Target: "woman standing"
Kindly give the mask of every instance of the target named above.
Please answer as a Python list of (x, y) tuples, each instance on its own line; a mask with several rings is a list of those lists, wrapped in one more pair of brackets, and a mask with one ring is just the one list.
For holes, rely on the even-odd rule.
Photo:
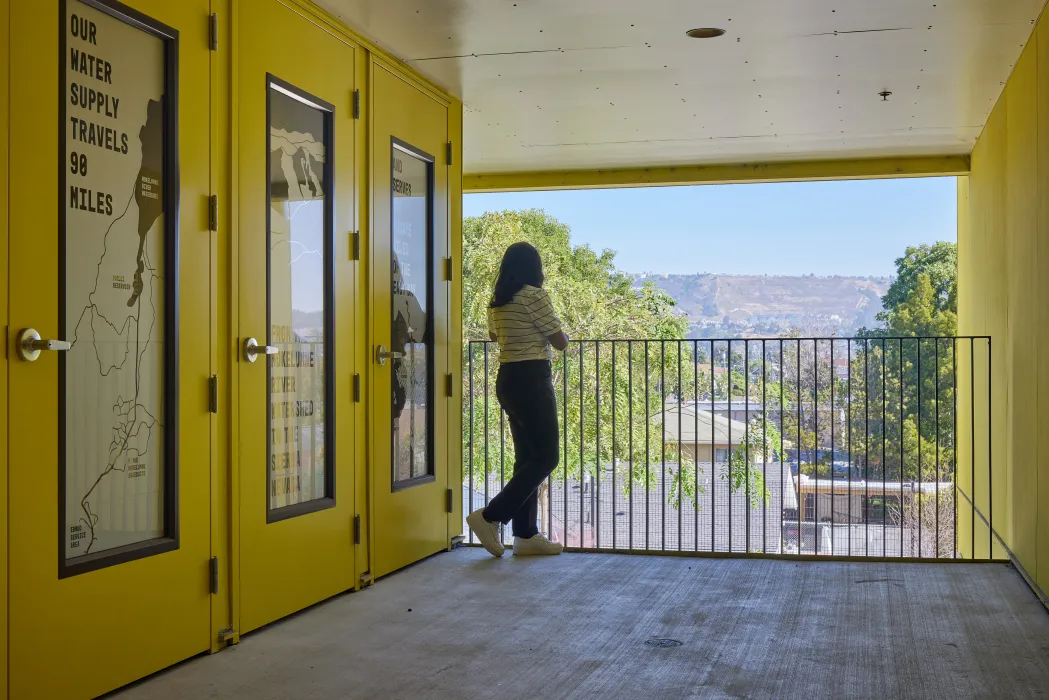
[(541, 259), (537, 250), (525, 241), (510, 245), (504, 254), (488, 312), (489, 336), (500, 348), (496, 395), (509, 420), (516, 456), (513, 477), (485, 508), (476, 510), (467, 517), (467, 523), (484, 547), (494, 556), (501, 557), (505, 551), (498, 534), (498, 524), (513, 522), (514, 555), (559, 555), (564, 547), (538, 532), (538, 488), (556, 467), (559, 459), (559, 437), (556, 400), (551, 378), (551, 346), (564, 351), (569, 341), (542, 285), (544, 280)]

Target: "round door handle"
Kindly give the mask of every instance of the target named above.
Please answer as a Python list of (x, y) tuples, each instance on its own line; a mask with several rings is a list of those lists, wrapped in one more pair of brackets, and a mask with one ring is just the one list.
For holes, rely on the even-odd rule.
[(245, 359), (249, 362), (255, 362), (259, 355), (277, 355), (279, 352), (279, 348), (273, 346), (263, 345), (259, 345), (255, 338), (249, 337), (244, 344), (244, 349)]
[(380, 345), (376, 348), (375, 357), (378, 364), (382, 365), (386, 364), (387, 359), (399, 359), (403, 358), (403, 353), (394, 351), (388, 351), (384, 345)]
[(20, 331), (17, 337), (17, 344), (19, 356), (24, 360), (31, 362), (38, 359), (42, 351), (69, 351), (73, 344), (67, 341), (42, 339), (39, 333), (33, 328), (27, 328)]

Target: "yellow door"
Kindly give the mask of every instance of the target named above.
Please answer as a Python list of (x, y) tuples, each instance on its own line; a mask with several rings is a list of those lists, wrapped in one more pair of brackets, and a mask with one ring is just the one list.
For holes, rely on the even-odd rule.
[(449, 323), (449, 296), (444, 264), (448, 254), (448, 169), (446, 157), (448, 107), (380, 64), (374, 62), (371, 74), (374, 90), (371, 158), (373, 179), (371, 252), (373, 301), (371, 305), (373, 354), (371, 390), (371, 485), (374, 501), (374, 575), (381, 576), (449, 547), (448, 517), (450, 498), (444, 445), (448, 405), (446, 382)]
[(208, 0), (129, 0), (130, 7), (104, 1), (11, 2), (11, 50), (19, 69), (11, 72), (10, 151), (10, 241), (9, 426), (11, 471), (9, 481), (9, 686), (11, 698), (90, 698), (209, 648), (210, 469), (208, 393), (209, 359), (209, 103)]
[(353, 388), (355, 264), (351, 260), (354, 219), (354, 48), (277, 0), (261, 0), (241, 13), (239, 71), (239, 280), (238, 284), (239, 480), (241, 632), (246, 632), (354, 586), (354, 423)]

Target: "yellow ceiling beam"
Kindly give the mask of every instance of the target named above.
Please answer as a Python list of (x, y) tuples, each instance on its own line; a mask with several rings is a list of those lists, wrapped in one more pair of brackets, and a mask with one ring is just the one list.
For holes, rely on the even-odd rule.
[(819, 181), (968, 175), (971, 159), (967, 156), (910, 157), (842, 160), (776, 162), (745, 164), (665, 167), (466, 174), (463, 178), (463, 193), (613, 188), (628, 187), (724, 184), (800, 181)]

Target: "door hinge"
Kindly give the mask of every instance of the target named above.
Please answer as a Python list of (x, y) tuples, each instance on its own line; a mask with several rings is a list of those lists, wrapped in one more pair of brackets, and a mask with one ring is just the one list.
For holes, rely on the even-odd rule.
[(218, 230), (218, 196), (213, 194), (209, 198), (208, 221), (209, 230), (214, 232)]
[(350, 251), (350, 259), (354, 261), (360, 261), (360, 232), (351, 232)]
[(352, 94), (352, 114), (354, 119), (360, 119), (360, 89), (355, 89)]
[(447, 489), (446, 494), (446, 513), (453, 513), (453, 508), (454, 504), (453, 499), (453, 489)]
[(453, 161), (453, 146), (452, 142), (446, 142), (446, 165), (452, 165)]
[(229, 627), (219, 631), (217, 638), (219, 643), (226, 643), (230, 641), (235, 637), (235, 633), (232, 627)]
[(449, 373), (445, 377), (445, 391), (446, 397), (451, 397), (454, 395), (453, 388), (453, 375)]
[(218, 557), (211, 557), (209, 564), (209, 590), (212, 595), (217, 595), (219, 591), (219, 562)]
[(451, 258), (443, 258), (444, 268), (444, 281), (451, 281), (453, 273), (452, 260)]
[(209, 389), (209, 411), (214, 414), (218, 414), (218, 379), (217, 375), (213, 375), (208, 379)]
[(361, 518), (359, 514), (354, 516), (353, 527), (353, 534), (354, 544), (357, 545), (361, 544)]
[(361, 375), (358, 373), (353, 375), (353, 400), (355, 403), (359, 403), (361, 399)]
[(209, 46), (211, 51), (217, 51), (218, 47), (218, 14), (212, 13), (209, 19)]

